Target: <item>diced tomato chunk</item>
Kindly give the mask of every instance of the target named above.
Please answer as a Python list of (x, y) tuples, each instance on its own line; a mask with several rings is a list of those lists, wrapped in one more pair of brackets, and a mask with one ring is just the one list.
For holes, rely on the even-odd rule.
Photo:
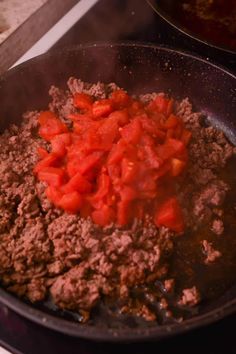
[(184, 228), (184, 223), (181, 208), (176, 198), (172, 197), (165, 201), (157, 210), (155, 217), (155, 222), (157, 226), (164, 226), (178, 233), (183, 232)]
[(58, 162), (59, 158), (58, 155), (57, 155), (53, 153), (49, 153), (51, 154), (47, 154), (47, 156), (43, 158), (43, 159), (38, 162), (34, 168), (34, 173), (37, 173), (46, 167), (54, 166)]
[(185, 162), (181, 160), (176, 158), (172, 158), (171, 161), (171, 175), (175, 177), (180, 175), (184, 170), (186, 165), (186, 162)]
[(48, 151), (44, 148), (40, 147), (37, 149), (38, 154), (41, 159), (43, 159), (49, 155)]
[(48, 186), (45, 191), (47, 196), (49, 200), (57, 206), (59, 206), (59, 203), (63, 195), (63, 193), (59, 190), (61, 189), (52, 186)]
[(61, 168), (49, 167), (45, 167), (45, 168), (39, 171), (38, 174), (38, 179), (41, 181), (45, 182), (49, 185), (51, 186), (58, 187), (62, 185), (64, 177), (64, 172)]
[(167, 116), (169, 116), (171, 114), (173, 106), (173, 101), (172, 99), (168, 99), (165, 97), (161, 95), (158, 95), (154, 100), (156, 108), (158, 112), (163, 114)]
[(115, 220), (115, 214), (114, 210), (110, 207), (106, 205), (102, 205), (104, 206), (99, 210), (96, 210), (92, 212), (92, 218), (94, 222), (95, 223), (101, 226), (105, 226), (110, 224), (111, 223)]
[(126, 150), (127, 145), (125, 141), (120, 139), (117, 144), (114, 144), (108, 156), (108, 165), (112, 164), (117, 163), (122, 160), (124, 154)]
[(121, 179), (123, 183), (128, 184), (126, 183), (131, 183), (134, 181), (137, 174), (138, 168), (138, 166), (136, 162), (128, 159), (127, 158), (123, 158), (121, 164)]
[(39, 135), (43, 138), (48, 141), (50, 141), (55, 135), (67, 132), (68, 130), (65, 124), (56, 117), (55, 114), (49, 111), (45, 111), (40, 113), (39, 120), (40, 127), (39, 130)]
[(144, 114), (145, 112), (144, 106), (142, 102), (137, 100), (133, 100), (128, 108), (128, 111), (131, 116), (135, 116), (137, 115)]
[(131, 201), (138, 198), (139, 195), (136, 189), (130, 186), (123, 186), (122, 190), (121, 188), (120, 196), (122, 201)]
[(82, 116), (81, 119), (73, 119), (73, 132), (80, 135), (80, 140), (83, 135), (84, 134), (93, 129), (93, 130), (97, 130), (99, 127), (99, 122), (96, 122), (89, 117), (85, 115)]
[(116, 121), (119, 126), (123, 126), (128, 123), (130, 118), (128, 113), (127, 110), (123, 109), (125, 110), (117, 110), (113, 112), (109, 115), (109, 119), (114, 119), (112, 120)]
[(81, 175), (80, 170), (78, 159), (74, 158), (73, 158), (71, 159), (67, 162), (67, 164), (66, 169), (69, 176), (71, 178), (79, 172)]
[(162, 130), (161, 130), (159, 122), (156, 121), (152, 119), (142, 116), (142, 117), (140, 120), (142, 124), (142, 127), (145, 131), (146, 132), (156, 138), (160, 141), (162, 142), (164, 141), (166, 136), (166, 132)]
[(163, 163), (162, 157), (158, 156), (157, 152), (154, 146), (146, 144), (147, 145), (144, 145), (143, 149), (145, 160), (149, 165), (152, 168), (159, 169), (160, 167)]
[(80, 194), (76, 191), (69, 193), (63, 195), (58, 204), (61, 208), (70, 213), (76, 213), (81, 209), (82, 205), (82, 198)]
[(122, 226), (126, 225), (130, 222), (131, 212), (131, 205), (130, 200), (124, 200), (119, 202), (118, 201), (117, 208), (117, 221), (118, 225)]
[(111, 184), (110, 179), (108, 175), (104, 173), (103, 173), (99, 176), (98, 180), (97, 185), (98, 183), (98, 188), (96, 192), (88, 198), (92, 206), (97, 209), (100, 208), (100, 205), (103, 204), (103, 199), (108, 195)]
[(171, 169), (172, 167), (170, 161), (166, 161), (156, 172), (155, 170), (155, 179), (158, 179), (168, 174), (168, 173)]
[(75, 107), (86, 111), (91, 109), (92, 107), (93, 102), (93, 98), (89, 95), (85, 93), (75, 93), (73, 101)]
[(65, 193), (69, 193), (75, 191), (76, 191), (80, 193), (90, 193), (92, 189), (92, 184), (83, 176), (79, 173), (76, 173), (62, 188), (63, 192)]
[(178, 117), (173, 114), (171, 114), (164, 123), (163, 126), (164, 128), (168, 129), (172, 129), (176, 127), (179, 123), (180, 121)]
[(184, 144), (186, 146), (189, 144), (192, 134), (189, 130), (185, 129), (182, 131), (181, 140)]
[(48, 111), (43, 111), (39, 114), (38, 121), (40, 126), (45, 125), (52, 119), (52, 120), (57, 119), (57, 117), (54, 112)]
[(77, 122), (77, 121), (81, 122), (82, 121), (92, 121), (92, 114), (87, 112), (85, 113), (74, 113), (68, 114), (68, 116), (67, 117), (73, 121)]
[(78, 168), (81, 174), (85, 174), (86, 173), (91, 169), (98, 165), (98, 164), (101, 160), (101, 158), (103, 154), (102, 152), (96, 152), (92, 153), (83, 159), (78, 165), (79, 165)]
[(110, 115), (107, 119), (106, 117), (103, 122), (97, 132), (97, 133), (100, 137), (101, 142), (103, 146), (107, 147), (107, 145), (109, 150), (110, 150), (113, 143), (116, 139), (118, 136), (118, 130), (119, 126), (116, 118), (115, 118)]
[(121, 129), (120, 133), (122, 137), (127, 143), (136, 144), (138, 143), (141, 137), (142, 133), (142, 129), (140, 121), (137, 119), (133, 119), (131, 122)]
[(168, 138), (163, 145), (159, 145), (157, 148), (157, 151), (160, 157), (164, 160), (170, 159), (170, 158), (175, 156), (176, 154), (181, 153), (185, 150), (185, 147), (183, 143), (179, 140), (171, 138)]
[(121, 109), (128, 106), (131, 100), (129, 96), (125, 91), (120, 89), (120, 90), (113, 91), (113, 92), (110, 97), (113, 103), (115, 108), (117, 109)]
[(92, 107), (92, 113), (95, 119), (107, 116), (113, 111), (113, 108), (112, 101), (108, 99), (104, 99), (99, 101), (94, 102), (93, 106)]
[(166, 135), (166, 139), (173, 138), (175, 138), (175, 129), (173, 128), (171, 128), (167, 130)]
[(62, 133), (64, 134), (59, 134), (53, 137), (51, 141), (52, 152), (60, 156), (64, 156), (66, 153), (66, 147), (70, 145), (71, 143), (71, 137), (70, 133)]

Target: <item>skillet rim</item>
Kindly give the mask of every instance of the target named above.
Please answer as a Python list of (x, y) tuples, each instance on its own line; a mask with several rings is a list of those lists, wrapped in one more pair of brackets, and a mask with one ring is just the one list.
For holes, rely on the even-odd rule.
[(206, 40), (199, 36), (194, 34), (193, 32), (189, 30), (178, 22), (174, 20), (172, 16), (170, 15), (157, 4), (159, 3), (155, 0), (145, 0), (153, 10), (165, 21), (173, 28), (179, 32), (180, 32), (190, 38), (213, 49), (215, 49), (223, 53), (231, 54), (236, 56), (236, 50), (231, 49), (228, 47), (217, 45), (210, 41)]

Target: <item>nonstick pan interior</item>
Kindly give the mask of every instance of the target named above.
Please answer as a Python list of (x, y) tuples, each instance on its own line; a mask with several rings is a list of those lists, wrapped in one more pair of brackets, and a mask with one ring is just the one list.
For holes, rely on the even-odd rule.
[[(179, 99), (189, 97), (197, 109), (207, 113), (215, 124), (221, 127), (232, 142), (236, 144), (236, 122), (235, 118), (236, 104), (236, 78), (231, 74), (201, 59), (169, 49), (146, 45), (130, 44), (99, 44), (89, 46), (77, 47), (66, 50), (53, 52), (31, 60), (11, 70), (2, 76), (0, 83), (1, 104), (0, 109), (0, 124), (2, 132), (11, 123), (20, 121), (22, 113), (28, 110), (45, 109), (49, 101), (48, 90), (51, 84), (64, 88), (68, 78), (72, 75), (88, 82), (94, 82), (101, 81), (106, 83), (115, 82), (126, 89), (131, 93), (143, 93), (157, 91), (163, 91), (171, 94), (174, 98)], [(98, 340), (120, 341), (152, 339), (157, 339), (182, 332), (214, 321), (236, 310), (236, 286), (209, 304), (201, 306), (199, 314), (182, 323), (159, 326), (138, 326), (134, 323), (129, 323), (109, 317), (102, 308), (95, 318), (87, 324), (83, 325), (78, 323), (78, 315), (60, 311), (52, 307), (50, 303), (43, 303), (36, 307), (13, 297), (4, 290), (0, 288), (0, 301), (24, 316), (43, 325), (71, 335)]]

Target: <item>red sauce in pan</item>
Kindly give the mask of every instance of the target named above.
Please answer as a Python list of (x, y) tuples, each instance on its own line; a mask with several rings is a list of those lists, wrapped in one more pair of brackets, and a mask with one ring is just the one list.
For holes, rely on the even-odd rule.
[(178, 2), (176, 15), (179, 22), (188, 30), (205, 40), (219, 46), (226, 47), (232, 50), (236, 50), (236, 0), (182, 0)]

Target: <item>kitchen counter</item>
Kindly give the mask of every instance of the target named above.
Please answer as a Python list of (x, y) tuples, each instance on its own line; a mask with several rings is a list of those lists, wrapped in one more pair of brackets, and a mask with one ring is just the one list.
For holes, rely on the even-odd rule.
[(1, 0), (0, 3), (0, 44), (5, 40), (22, 24), (36, 11), (43, 5), (48, 1), (46, 0), (23, 0), (25, 1), (19, 0)]

